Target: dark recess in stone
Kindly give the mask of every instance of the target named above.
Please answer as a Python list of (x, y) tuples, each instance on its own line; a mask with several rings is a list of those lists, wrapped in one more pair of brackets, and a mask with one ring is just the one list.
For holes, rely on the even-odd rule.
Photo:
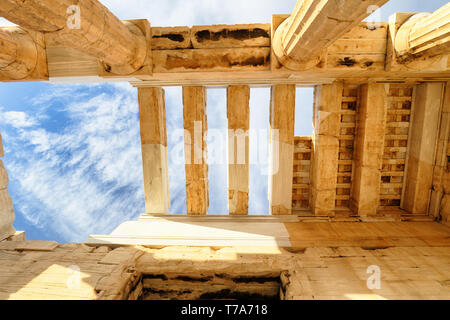
[(252, 57), (240, 62), (230, 62), (230, 66), (263, 66), (265, 65), (267, 60), (266, 57)]
[(185, 38), (184, 37), (183, 35), (177, 34), (166, 34), (162, 35), (158, 35), (160, 36), (154, 35), (153, 38), (166, 38), (172, 41), (179, 42), (183, 42)]
[(269, 277), (271, 278), (263, 277), (259, 277), (261, 278), (255, 277), (240, 277), (238, 278), (232, 278), (232, 281), (236, 283), (250, 283), (254, 282), (262, 284), (268, 282), (279, 282), (281, 278), (277, 277)]
[(338, 62), (339, 65), (346, 66), (350, 67), (355, 65), (356, 64), (356, 60), (352, 59), (348, 57), (343, 58), (345, 59), (340, 59)]
[(179, 276), (174, 279), (177, 280), (192, 282), (207, 282), (213, 279), (212, 277), (205, 277), (197, 278), (186, 276)]
[(155, 275), (151, 274), (152, 275), (145, 275), (144, 278), (151, 279), (155, 279), (168, 280), (167, 276), (163, 274), (159, 274)]
[(208, 30), (204, 30), (196, 32), (195, 36), (198, 42), (209, 41), (218, 41), (222, 39), (226, 39), (230, 38), (238, 40), (244, 40), (253, 39), (261, 37), (266, 38), (271, 38), (268, 32), (264, 30), (259, 28), (253, 29), (248, 29), (228, 30), (224, 29), (218, 32), (212, 32)]

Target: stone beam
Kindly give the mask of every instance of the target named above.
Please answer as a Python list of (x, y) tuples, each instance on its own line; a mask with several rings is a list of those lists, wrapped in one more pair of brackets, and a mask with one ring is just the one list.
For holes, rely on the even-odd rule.
[(227, 107), (228, 129), (228, 161), (229, 165), (228, 174), (228, 205), (230, 215), (248, 215), (249, 188), (249, 136), (250, 114), (249, 106), (250, 94), (250, 90), (249, 86), (229, 86), (227, 90)]
[(164, 90), (161, 88), (138, 88), (139, 106), (140, 126), (144, 184), (146, 213), (153, 214), (168, 214), (170, 206), (167, 142), (166, 124), (165, 101)]
[(293, 175), (294, 147), (295, 104), (296, 89), (295, 85), (276, 85), (271, 88), (270, 128), (269, 163), (270, 163), (269, 182), (269, 202), (270, 210), (272, 215), (285, 215), (292, 214), (292, 197)]
[(395, 48), (397, 57), (400, 62), (405, 63), (421, 57), (431, 57), (450, 53), (450, 3), (448, 3), (433, 13), (420, 13), (413, 15), (402, 24), (396, 34), (395, 41)]
[(4, 27), (0, 29), (0, 79), (7, 81), (34, 80), (48, 80), (47, 66), (45, 54), (45, 45), (42, 34), (32, 32), (28, 32), (21, 28), (15, 27)]
[[(15, 219), (13, 203), (8, 191), (8, 187), (9, 183), (8, 174), (4, 166), (2, 161), (0, 159), (0, 241), (1, 241), (15, 234), (15, 230), (13, 226), (14, 219)], [(0, 157), (4, 157), (3, 145), (1, 135), (0, 136)]]
[(183, 87), (183, 93), (185, 141), (185, 159), (186, 183), (187, 211), (188, 215), (206, 215), (209, 207), (209, 191), (206, 136), (207, 137), (206, 93), (205, 87)]
[(443, 83), (425, 83), (417, 86), (415, 97), (414, 117), (411, 130), (408, 160), (408, 166), (406, 174), (406, 183), (403, 204), (403, 209), (412, 214), (426, 215), (429, 211), (430, 200), (433, 178), (433, 168), (439, 129), (441, 107), (443, 99)]
[[(358, 83), (367, 83), (367, 79), (379, 81), (424, 81), (428, 79), (448, 81), (450, 68), (444, 55), (440, 59), (434, 58), (421, 60), (417, 67), (412, 69), (410, 64), (406, 65), (398, 64), (395, 56), (392, 41), (387, 42), (388, 34), (388, 23), (377, 23), (377, 29), (373, 29), (366, 23), (358, 24), (329, 47), (323, 62), (318, 66), (308, 70), (290, 70), (280, 65), (273, 54), (267, 26), (258, 24), (245, 25), (183, 27), (151, 28), (147, 20), (131, 20), (122, 22), (131, 29), (139, 28), (145, 35), (147, 54), (143, 67), (131, 74), (117, 66), (110, 67), (104, 63), (99, 63), (100, 58), (78, 48), (59, 43), (53, 32), (45, 33), (45, 41), (35, 41), (41, 50), (42, 70), (48, 70), (48, 77), (54, 82), (80, 82), (128, 80), (138, 87), (193, 86), (263, 85), (290, 84), (309, 86), (332, 83), (336, 79), (344, 79)], [(32, 75), (20, 81), (38, 80), (47, 79), (43, 76), (39, 77)], [(405, 21), (397, 19), (393, 31)], [(395, 38), (395, 32), (390, 31), (388, 39)], [(8, 77), (0, 77), (0, 81), (9, 81)], [(386, 59), (387, 44), (389, 53)], [(394, 63), (395, 69), (390, 65)], [(26, 30), (31, 35), (32, 31)]]
[(333, 216), (335, 208), (339, 149), (340, 114), (342, 101), (343, 85), (340, 81), (329, 85), (316, 86), (315, 91), (313, 118), (314, 131), (313, 138), (313, 149), (311, 179), (311, 208), (316, 216)]
[(372, 215), (376, 215), (380, 199), (380, 185), (384, 151), (384, 142), (386, 126), (386, 120), (388, 101), (386, 84), (366, 84), (361, 87), (360, 102), (360, 107), (358, 113), (358, 130), (356, 139), (354, 156), (355, 164), (353, 184), (353, 192), (351, 200), (351, 209), (357, 214), (361, 216)]
[(45, 33), (49, 37), (67, 47), (76, 49), (93, 56), (102, 61), (106, 70), (119, 74), (131, 74), (143, 66), (147, 53), (147, 47), (145, 37), (140, 29), (132, 24), (128, 27), (97, 0), (78, 0), (76, 6), (72, 0), (35, 0), (27, 1), (5, 0), (0, 2), (0, 16), (4, 17), (10, 21), (25, 28)]
[(338, 1), (324, 0), (299, 0), (297, 3), (291, 16), (282, 23), (276, 30), (274, 36), (273, 50), (280, 63), (286, 67), (293, 70), (309, 69), (319, 64), (323, 57), (326, 53), (326, 49), (330, 46), (343, 35), (372, 13), (377, 6), (381, 6), (389, 0), (371, 0), (367, 1), (355, 0)]

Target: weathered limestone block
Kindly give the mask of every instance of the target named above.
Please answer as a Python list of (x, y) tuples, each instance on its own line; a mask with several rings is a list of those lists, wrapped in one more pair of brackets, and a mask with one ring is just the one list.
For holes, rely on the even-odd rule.
[(450, 194), (450, 171), (446, 171), (444, 175), (443, 182), (443, 189), (445, 194)]
[(191, 29), (188, 27), (181, 26), (179, 27), (152, 27), (152, 50), (164, 50), (187, 49), (191, 47)]
[(0, 240), (3, 240), (15, 234), (15, 230), (12, 225), (15, 218), (14, 213), (14, 209), (13, 205), (12, 200), (7, 189), (2, 189), (4, 190), (0, 190)]
[(153, 73), (159, 73), (197, 72), (217, 72), (240, 71), (270, 71), (270, 47), (249, 47), (247, 48), (226, 48), (204, 49), (159, 50), (153, 50)]
[(449, 3), (432, 13), (419, 13), (412, 16), (401, 26), (396, 35), (395, 42), (395, 49), (400, 61), (405, 62), (419, 58), (426, 58), (448, 53), (450, 49), (450, 3)]
[[(8, 175), (2, 161), (0, 159), (0, 241), (1, 241), (15, 234), (15, 230), (13, 226), (12, 227), (15, 217), (13, 204), (7, 188), (9, 183)], [(3, 157), (4, 153), (1, 135), (0, 136), (0, 157)]]
[(450, 195), (445, 195), (442, 202), (441, 214), (442, 218), (442, 222), (445, 224), (450, 224)]
[(250, 101), (250, 90), (249, 86), (230, 86), (227, 90), (227, 103), (228, 133), (229, 153), (228, 158), (229, 166), (228, 191), (229, 189), (228, 205), (230, 215), (248, 215), (249, 187), (249, 137), (248, 133), (250, 122), (249, 99)]
[(276, 85), (272, 87), (271, 96), (270, 123), (270, 132), (269, 161), (270, 165), (269, 180), (269, 204), (272, 215), (287, 215), (292, 214), (292, 196), (293, 174), (294, 146), (295, 97), (296, 91), (295, 85)]
[(169, 213), (170, 203), (167, 143), (166, 123), (165, 102), (164, 90), (161, 88), (138, 88), (139, 102), (141, 142), (144, 183), (146, 213), (155, 214), (165, 214)]
[(440, 122), (436, 154), (434, 168), (430, 206), (430, 215), (436, 218), (441, 217), (444, 223), (446, 222), (449, 216), (448, 202), (444, 203), (445, 196), (450, 194), (450, 179), (448, 169), (449, 165), (448, 161), (448, 157), (450, 154), (449, 144), (450, 132), (450, 82), (447, 82), (446, 85), (444, 98), (442, 106), (442, 112)]
[(315, 215), (322, 216), (330, 216), (334, 215), (336, 194), (339, 146), (340, 114), (343, 90), (343, 84), (338, 82), (333, 84), (319, 86), (315, 88), (314, 114), (313, 125), (314, 123), (313, 152), (311, 174), (311, 180), (312, 186), (311, 191), (311, 206)]
[(62, 0), (17, 1), (13, 0), (3, 0), (0, 4), (0, 14), (10, 21), (28, 29), (42, 32), (53, 38), (58, 42), (70, 48), (74, 48), (96, 57), (111, 68), (118, 67), (122, 74), (130, 74), (143, 66), (147, 53), (147, 49), (145, 37), (136, 25), (128, 27), (97, 0), (86, 0), (77, 2)]
[(316, 0), (306, 0), (304, 1), (298, 1), (291, 16), (282, 23), (277, 29), (274, 35), (273, 46), (274, 52), (280, 63), (286, 67), (293, 70), (300, 69), (307, 69), (313, 67), (319, 63), (325, 50), (343, 35), (360, 22), (371, 13), (370, 6), (376, 5), (381, 6), (389, 0), (376, 0), (362, 1), (356, 0), (338, 1)]
[(442, 200), (441, 205), (441, 209), (440, 214), (442, 218), (442, 222), (445, 223), (450, 223), (450, 172), (448, 171), (447, 171), (444, 176), (444, 191), (445, 193)]
[(433, 178), (433, 172), (435, 161), (435, 153), (439, 130), (440, 114), (443, 92), (443, 85), (440, 83), (425, 83), (417, 86), (416, 94), (415, 98), (414, 117), (411, 130), (409, 155), (407, 173), (406, 179), (407, 179), (403, 204), (403, 208), (410, 213), (424, 215), (428, 214)]
[(203, 87), (183, 87), (183, 103), (184, 107), (183, 112), (184, 118), (185, 140), (185, 157), (186, 183), (187, 211), (189, 215), (206, 215), (209, 207), (209, 191), (206, 136), (207, 136), (206, 94), (206, 89)]
[(21, 242), (26, 241), (26, 233), (23, 231), (16, 231), (13, 235), (4, 240), (4, 241), (13, 242)]
[(2, 190), (8, 188), (9, 180), (8, 174), (6, 168), (5, 170), (3, 162), (4, 161), (0, 160), (0, 190)]
[(243, 24), (238, 25), (223, 25), (201, 26), (193, 26), (191, 30), (192, 32), (192, 44), (194, 48), (229, 48), (252, 47), (270, 47), (270, 34), (271, 24), (251, 24), (247, 25)]
[(383, 84), (367, 84), (362, 86), (361, 91), (361, 100), (360, 109), (358, 115), (358, 132), (356, 140), (355, 165), (355, 176), (353, 182), (353, 191), (351, 205), (352, 209), (359, 215), (376, 215), (379, 204), (380, 190), (381, 171), (384, 152), (384, 142), (388, 101), (387, 96), (387, 87)]
[(0, 75), (10, 79), (16, 80), (23, 79), (29, 75), (36, 67), (38, 60), (38, 48), (32, 37), (24, 30), (20, 28), (0, 28), (0, 40), (2, 44), (0, 47)]
[(445, 223), (450, 223), (450, 171), (447, 170), (444, 174), (443, 177), (443, 184), (442, 182), (443, 190), (443, 196), (440, 208), (440, 214), (442, 218), (442, 222)]

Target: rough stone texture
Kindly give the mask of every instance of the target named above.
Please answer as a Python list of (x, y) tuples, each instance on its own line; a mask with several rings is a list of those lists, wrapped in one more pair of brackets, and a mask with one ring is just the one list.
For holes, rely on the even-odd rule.
[(317, 65), (323, 52), (339, 38), (359, 23), (370, 14), (370, 6), (374, 5), (381, 6), (389, 0), (372, 0), (366, 1), (352, 0), (348, 0), (344, 2), (336, 1), (319, 1), (307, 0), (297, 2), (292, 15), (283, 23), (278, 27), (274, 35), (274, 42), (273, 46), (274, 52), (280, 63), (293, 70), (311, 67)]
[(434, 166), (431, 196), (430, 203), (429, 215), (437, 219), (441, 219), (445, 224), (448, 219), (448, 208), (442, 207), (446, 193), (445, 189), (449, 183), (448, 179), (450, 150), (448, 147), (450, 144), (449, 140), (450, 134), (450, 82), (446, 83), (444, 98), (442, 106), (442, 112), (440, 116), (440, 122)]
[(343, 83), (333, 83), (335, 84), (318, 86), (315, 91), (314, 111), (313, 120), (314, 129), (313, 144), (312, 169), (311, 173), (312, 181), (311, 206), (315, 215), (320, 216), (329, 216), (334, 214), (336, 194), (339, 146), (340, 115), (343, 87)]
[(169, 175), (167, 145), (166, 118), (165, 103), (165, 94), (163, 88), (138, 88), (141, 143), (144, 183), (146, 213), (159, 214), (165, 214), (169, 212), (170, 204)]
[(97, 249), (78, 244), (72, 244), (60, 245), (55, 243), (30, 241), (25, 243), (28, 248), (43, 247), (47, 248), (45, 252), (25, 250), (22, 243), (18, 245), (13, 242), (5, 242), (1, 244), (13, 244), (8, 248), (0, 247), (0, 299), (22, 300), (35, 299), (61, 300), (70, 299), (78, 300), (107, 299), (127, 299), (130, 291), (126, 285), (131, 285), (138, 274), (133, 268), (133, 261), (123, 260), (126, 265), (120, 264), (100, 264), (101, 260), (109, 255), (110, 249), (106, 247)]
[[(87, 0), (76, 3), (80, 11), (79, 26), (76, 26), (75, 10), (70, 16), (67, 12), (69, 7), (75, 3), (65, 0), (57, 1), (50, 0), (28, 1), (4, 0), (0, 5), (0, 14), (12, 22), (29, 29), (46, 33), (58, 42), (70, 48), (74, 48), (96, 57), (110, 67), (120, 66), (124, 69), (122, 74), (129, 74), (142, 67), (147, 53), (146, 42), (139, 29), (133, 32), (97, 0)], [(68, 20), (71, 16), (75, 16), (74, 20)], [(72, 28), (69, 22), (75, 22)]]
[[(71, 244), (60, 245), (53, 242), (28, 241), (24, 243), (2, 242), (0, 248), (0, 299), (64, 299), (87, 300), (154, 299), (231, 298), (270, 299), (279, 298), (289, 300), (354, 299), (429, 299), (450, 300), (448, 265), (450, 261), (449, 227), (434, 223), (404, 223), (287, 223), (294, 244), (291, 248), (268, 247), (202, 247), (170, 246), (163, 248), (123, 247), (112, 249), (108, 247), (90, 247), (80, 244)], [(368, 289), (367, 280), (371, 275), (367, 271), (373, 264), (381, 269), (381, 289)], [(33, 251), (33, 248), (46, 248), (45, 251)]]
[(228, 130), (228, 206), (230, 215), (248, 215), (249, 188), (249, 144), (250, 109), (249, 111), (250, 90), (249, 86), (230, 86), (227, 90), (227, 108)]
[(450, 33), (450, 4), (448, 3), (432, 13), (420, 13), (412, 16), (401, 26), (397, 32), (395, 40), (395, 49), (400, 61), (406, 61), (418, 58), (422, 59), (448, 53), (450, 49), (450, 43), (448, 40)]
[(7, 189), (7, 188), (9, 184), (9, 179), (7, 170), (4, 167), (3, 161), (1, 159), (0, 161), (0, 190)]
[(277, 85), (272, 87), (271, 92), (270, 123), (269, 168), (269, 201), (270, 213), (274, 215), (288, 215), (292, 214), (292, 196), (293, 174), (294, 143), (295, 105), (295, 99), (296, 93), (294, 85)]
[(360, 109), (358, 115), (358, 132), (356, 141), (355, 164), (355, 175), (353, 183), (353, 187), (352, 206), (355, 212), (360, 215), (376, 215), (379, 204), (380, 186), (381, 173), (384, 150), (384, 139), (386, 126), (387, 98), (387, 87), (383, 84), (368, 84), (361, 87), (361, 100)]
[[(441, 212), (442, 222), (448, 224), (446, 225), (450, 225), (450, 162), (448, 162), (446, 171), (444, 175), (443, 181), (443, 185), (444, 195), (441, 204)], [(450, 142), (449, 144), (448, 155), (447, 157), (450, 158)]]
[(208, 128), (207, 124), (206, 101), (206, 88), (202, 87), (183, 87), (183, 117), (185, 133), (185, 160), (186, 182), (187, 210), (189, 215), (206, 215), (209, 207), (209, 189), (207, 155), (207, 132)]
[(23, 79), (33, 71), (36, 66), (38, 57), (37, 48), (33, 40), (30, 35), (28, 35), (26, 31), (19, 28), (0, 29), (0, 38), (2, 45), (0, 48), (0, 74), (4, 76), (9, 77), (12, 79)]
[[(7, 188), (9, 183), (8, 174), (4, 166), (2, 161), (0, 159), (0, 241), (4, 240), (10, 236), (14, 235), (15, 231), (13, 224), (15, 217), (13, 204)], [(0, 156), (2, 157), (4, 153), (1, 135), (0, 136)]]
[(4, 240), (5, 241), (10, 241), (15, 242), (22, 241), (26, 241), (26, 233), (23, 231), (16, 231), (13, 235)]
[(412, 123), (407, 174), (407, 181), (405, 191), (403, 209), (412, 214), (428, 214), (433, 178), (433, 170), (435, 162), (436, 145), (438, 138), (438, 132), (441, 106), (442, 102), (443, 86), (441, 83), (425, 83), (417, 86), (415, 99), (414, 118)]

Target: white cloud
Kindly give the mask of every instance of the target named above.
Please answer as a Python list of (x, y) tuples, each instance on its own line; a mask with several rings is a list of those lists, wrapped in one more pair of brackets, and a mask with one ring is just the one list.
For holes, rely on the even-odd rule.
[(170, 26), (222, 24), (269, 23), (273, 14), (282, 14), (291, 13), (297, 0), (230, 0), (224, 1), (214, 0), (191, 0), (187, 1), (181, 0), (164, 1), (154, 0), (101, 0), (102, 3), (121, 19), (148, 19), (153, 26)]
[(23, 112), (11, 111), (5, 112), (0, 109), (0, 122), (7, 125), (10, 125), (16, 128), (22, 128), (31, 127), (36, 125), (36, 120), (25, 113)]

